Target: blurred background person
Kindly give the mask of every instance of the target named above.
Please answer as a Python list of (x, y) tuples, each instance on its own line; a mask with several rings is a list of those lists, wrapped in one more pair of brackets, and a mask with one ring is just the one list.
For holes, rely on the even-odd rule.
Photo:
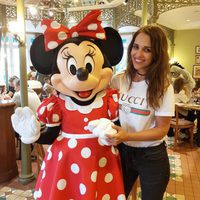
[(35, 80), (36, 78), (36, 74), (37, 72), (34, 66), (30, 66), (30, 70), (27, 75), (27, 80)]
[(185, 86), (187, 87), (190, 95), (191, 95), (192, 91), (195, 86), (195, 81), (190, 73), (185, 69), (184, 68), (184, 67), (177, 62), (174, 63), (170, 65), (170, 70), (172, 78), (172, 82), (174, 82), (178, 77), (182, 77), (184, 81)]
[(57, 91), (53, 88), (53, 86), (47, 83), (45, 83), (43, 87), (43, 91), (45, 92), (45, 97), (44, 95), (45, 99), (47, 97), (51, 97), (53, 95), (57, 95)]
[[(173, 83), (175, 99), (175, 103), (189, 103), (190, 101), (190, 94), (189, 89), (184, 82), (184, 77), (183, 79), (180, 75), (179, 77), (175, 79)], [(194, 110), (188, 110), (183, 108), (179, 108), (179, 118), (180, 118), (193, 122), (196, 120), (197, 116)], [(187, 129), (182, 129), (179, 133), (179, 137), (182, 139), (189, 139), (189, 130)], [(174, 133), (172, 128), (170, 128), (168, 132), (168, 136), (174, 136)]]
[[(41, 103), (39, 96), (37, 95), (35, 91), (30, 88), (28, 88), (28, 106), (36, 115), (36, 111), (37, 109)], [(12, 100), (16, 103), (15, 110), (16, 108), (21, 106), (21, 102), (20, 85), (20, 81), (19, 79), (14, 81), (14, 86), (15, 92), (12, 99), (14, 99)]]
[(10, 77), (9, 80), (8, 92), (7, 93), (5, 96), (6, 99), (8, 99), (12, 98), (15, 92), (14, 85), (14, 81), (20, 79), (18, 77), (14, 75), (15, 76)]

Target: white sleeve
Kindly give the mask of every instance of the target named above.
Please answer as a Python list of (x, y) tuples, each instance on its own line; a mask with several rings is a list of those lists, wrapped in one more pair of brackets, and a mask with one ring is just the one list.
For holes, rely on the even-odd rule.
[(189, 97), (186, 95), (184, 90), (181, 90), (177, 96), (178, 102), (176, 103), (182, 102), (183, 103), (187, 103), (189, 101)]
[(16, 108), (21, 106), (21, 101), (20, 94), (17, 92), (15, 92), (12, 99), (15, 103), (16, 104), (15, 107)]
[(173, 87), (174, 86), (170, 85), (164, 95), (163, 100), (161, 104), (159, 109), (155, 111), (155, 115), (158, 116), (174, 116), (175, 110), (175, 103), (174, 92)]

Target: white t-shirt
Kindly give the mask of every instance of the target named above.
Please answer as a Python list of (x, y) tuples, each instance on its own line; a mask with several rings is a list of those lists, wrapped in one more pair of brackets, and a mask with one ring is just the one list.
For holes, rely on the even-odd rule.
[[(171, 84), (164, 95), (163, 101), (158, 110), (155, 110), (147, 105), (146, 97), (147, 89), (147, 85), (145, 81), (136, 82), (132, 82), (132, 87), (128, 91), (128, 85), (123, 73), (114, 76), (112, 82), (111, 87), (119, 89), (120, 93), (119, 106), (119, 118), (122, 128), (128, 132), (132, 132), (136, 134), (140, 131), (150, 129), (155, 127), (155, 116), (174, 116), (174, 92)], [(164, 139), (160, 140), (150, 141), (131, 141), (125, 142), (127, 145), (135, 147), (146, 147), (159, 145)]]
[[(39, 106), (41, 103), (41, 102), (37, 94), (33, 90), (28, 88), (28, 106), (36, 115), (36, 111)], [(13, 98), (12, 98), (13, 100), (16, 104), (15, 108), (19, 107), (20, 105), (21, 107), (21, 96), (20, 91), (16, 92), (15, 91)]]

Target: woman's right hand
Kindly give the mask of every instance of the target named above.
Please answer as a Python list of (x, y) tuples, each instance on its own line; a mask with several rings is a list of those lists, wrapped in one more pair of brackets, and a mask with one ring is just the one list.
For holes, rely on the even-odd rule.
[(111, 134), (107, 135), (106, 134), (107, 140), (108, 142), (113, 145), (116, 145), (122, 142), (128, 141), (129, 139), (129, 133), (127, 132), (119, 126), (113, 125), (112, 124), (112, 128), (116, 130), (117, 132), (116, 134), (110, 135)]

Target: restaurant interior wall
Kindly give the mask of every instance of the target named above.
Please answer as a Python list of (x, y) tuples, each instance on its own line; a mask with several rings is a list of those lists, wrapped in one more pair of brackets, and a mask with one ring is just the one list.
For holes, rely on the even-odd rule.
[(200, 46), (200, 29), (195, 29), (191, 30), (176, 30), (174, 34), (174, 41), (175, 45), (174, 50), (174, 56), (179, 63), (183, 66), (192, 74), (193, 70), (193, 66), (195, 63), (195, 57), (196, 53), (195, 52), (195, 48), (196, 46)]

